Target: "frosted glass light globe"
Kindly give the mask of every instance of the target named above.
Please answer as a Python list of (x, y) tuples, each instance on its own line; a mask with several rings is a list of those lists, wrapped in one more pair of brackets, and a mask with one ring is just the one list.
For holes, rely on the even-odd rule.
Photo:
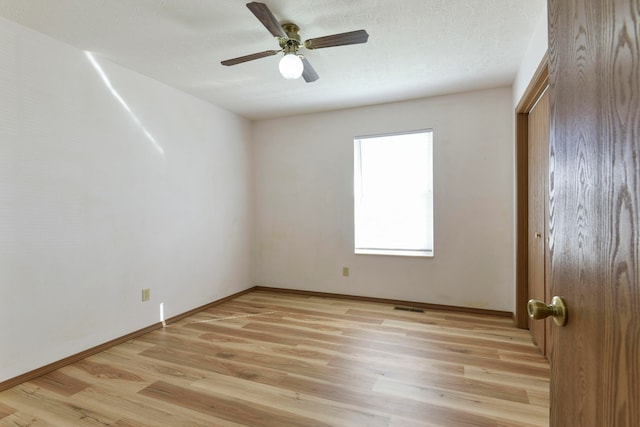
[(295, 54), (291, 53), (283, 56), (279, 63), (279, 70), (282, 76), (287, 79), (297, 79), (302, 75), (304, 66), (301, 59)]

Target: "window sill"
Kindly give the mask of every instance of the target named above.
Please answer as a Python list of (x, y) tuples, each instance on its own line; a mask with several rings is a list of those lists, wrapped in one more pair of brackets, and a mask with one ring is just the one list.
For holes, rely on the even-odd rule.
[(371, 255), (394, 256), (412, 257), (429, 258), (433, 258), (434, 256), (433, 251), (406, 250), (393, 250), (371, 249), (355, 249), (354, 253), (357, 255)]

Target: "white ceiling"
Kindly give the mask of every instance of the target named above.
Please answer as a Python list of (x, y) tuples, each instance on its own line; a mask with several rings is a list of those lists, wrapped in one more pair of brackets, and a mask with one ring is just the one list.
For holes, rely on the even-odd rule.
[(277, 42), (245, 6), (246, 0), (0, 0), (0, 15), (86, 51), (113, 61), (251, 119), (265, 118), (396, 101), (511, 84), (535, 26), (545, 9), (546, 0), (264, 0), (279, 21), (294, 22), (300, 26), (302, 39), (361, 29), (366, 29), (370, 36), (367, 44), (327, 48), (305, 52), (306, 56), (321, 77), (317, 82), (307, 83), (302, 79), (291, 81), (283, 79), (278, 72), (278, 56), (264, 58), (230, 67), (221, 66), (221, 60), (278, 48)]

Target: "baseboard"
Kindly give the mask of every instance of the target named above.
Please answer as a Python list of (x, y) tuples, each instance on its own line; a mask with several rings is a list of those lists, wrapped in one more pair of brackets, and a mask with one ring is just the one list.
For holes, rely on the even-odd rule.
[[(140, 336), (153, 331), (159, 329), (163, 326), (161, 322), (158, 322), (138, 330), (75, 354), (10, 379), (0, 382), (0, 391), (3, 391), (51, 372), (123, 343)], [(166, 324), (174, 323), (187, 317), (225, 302), (255, 290), (255, 286), (223, 298), (201, 306), (170, 318), (165, 321)]]
[[(431, 310), (449, 311), (462, 313), (486, 315), (505, 317), (513, 317), (513, 313), (509, 312), (465, 307), (434, 304), (419, 302), (341, 294), (261, 286), (255, 286), (172, 317), (166, 320), (166, 324), (174, 323), (192, 315), (256, 290), (283, 293), (331, 298), (335, 298), (388, 304), (392, 305), (407, 306)], [(56, 370), (145, 334), (161, 328), (163, 323), (159, 322), (91, 348), (10, 379), (0, 382), (0, 392)]]
[(172, 317), (166, 320), (166, 324), (171, 324), (202, 311), (209, 309), (225, 302), (236, 298), (240, 296), (251, 292), (256, 290), (256, 286), (249, 288), (231, 295), (201, 306), (197, 307), (193, 309), (178, 315)]
[(345, 299), (394, 305), (415, 307), (430, 310), (449, 311), (470, 314), (489, 315), (493, 316), (514, 318), (512, 312), (456, 306), (443, 305), (411, 301), (400, 300), (341, 294), (291, 289), (263, 286), (255, 286), (252, 290), (268, 291), (292, 294)]

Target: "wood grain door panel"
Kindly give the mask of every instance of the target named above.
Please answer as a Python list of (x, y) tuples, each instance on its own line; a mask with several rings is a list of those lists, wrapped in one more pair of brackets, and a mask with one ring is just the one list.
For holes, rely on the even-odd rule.
[(640, 27), (640, 5), (637, 0), (549, 0), (549, 13), (551, 128), (550, 152), (551, 202), (550, 240), (551, 268), (550, 284), (552, 293), (565, 297), (569, 310), (568, 325), (553, 330), (551, 397), (551, 426), (628, 427), (640, 425)]

